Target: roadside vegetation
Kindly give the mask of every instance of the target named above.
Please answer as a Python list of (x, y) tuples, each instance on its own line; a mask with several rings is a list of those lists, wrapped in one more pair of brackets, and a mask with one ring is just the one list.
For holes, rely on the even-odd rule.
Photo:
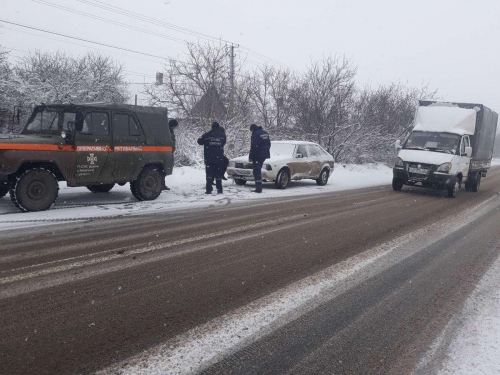
[[(178, 141), (176, 156), (176, 165), (199, 165), (202, 161), (201, 149), (196, 144), (196, 139), (215, 119), (225, 127), (228, 141), (226, 152), (230, 158), (247, 152), (249, 138), (248, 125), (255, 122), (268, 130), (274, 140), (292, 139), (314, 141), (326, 149), (338, 162), (359, 164), (375, 162), (390, 163), (394, 155), (394, 141), (403, 137), (410, 129), (417, 99), (436, 99), (436, 92), (425, 86), (415, 87), (402, 83), (393, 83), (376, 87), (360, 86), (356, 81), (357, 69), (353, 61), (343, 56), (333, 55), (312, 62), (305, 73), (267, 65), (249, 70), (245, 61), (236, 60), (234, 74), (231, 78), (227, 46), (215, 44), (188, 44), (186, 54), (181, 60), (165, 60), (163, 72), (163, 81), (144, 86), (143, 91), (151, 105), (168, 107), (172, 117), (181, 119), (181, 125), (176, 133)], [(78, 57), (69, 56), (62, 52), (50, 53), (37, 51), (13, 63), (9, 63), (8, 52), (0, 47), (0, 110), (8, 111), (14, 120), (18, 114), (21, 126), (33, 105), (43, 103), (61, 103), (89, 101), (133, 102), (123, 71), (123, 64), (103, 55), (91, 53)], [(20, 131), (20, 125), (3, 120), (0, 124), (0, 133)]]

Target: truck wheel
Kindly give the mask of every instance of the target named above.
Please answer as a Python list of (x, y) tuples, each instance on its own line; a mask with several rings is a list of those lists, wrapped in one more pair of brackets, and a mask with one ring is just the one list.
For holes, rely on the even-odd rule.
[(482, 176), (480, 172), (479, 172), (474, 180), (471, 182), (470, 187), (470, 191), (473, 192), (478, 192), (480, 189), (481, 180)]
[(161, 194), (163, 185), (164, 176), (162, 172), (157, 167), (153, 166), (146, 166), (141, 172), (138, 178), (134, 181), (130, 183), (131, 191), (135, 198), (141, 201), (145, 201), (154, 200)]
[(6, 185), (5, 187), (0, 187), (0, 198), (2, 198), (8, 193), (9, 189)]
[(454, 184), (447, 187), (447, 191), (449, 199), (450, 198), (455, 198), (457, 194), (460, 189), (460, 181), (457, 179)]
[(326, 168), (324, 168), (321, 172), (320, 176), (316, 180), (317, 185), (322, 186), (326, 185), (328, 181), (329, 175), (329, 170)]
[(278, 174), (275, 184), (276, 188), (281, 189), (286, 189), (290, 181), (290, 174), (287, 169), (282, 169)]
[(93, 193), (106, 193), (112, 190), (115, 184), (103, 184), (99, 185), (90, 185), (86, 186), (87, 189)]
[(246, 180), (240, 179), (234, 179), (234, 182), (238, 185), (242, 186), (246, 184), (247, 182)]
[(10, 193), (12, 202), (20, 209), (27, 212), (30, 211), (42, 211), (50, 208), (57, 198), (59, 189), (58, 182), (54, 174), (48, 170), (41, 168), (33, 168), (26, 171), (17, 178), (13, 188)]
[(394, 177), (392, 181), (392, 187), (394, 191), (401, 191), (402, 188), (404, 184), (403, 184), (402, 180), (398, 179)]

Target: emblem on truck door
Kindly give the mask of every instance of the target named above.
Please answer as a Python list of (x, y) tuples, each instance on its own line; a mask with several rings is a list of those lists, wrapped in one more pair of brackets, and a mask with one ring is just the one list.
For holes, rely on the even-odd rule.
[(96, 161), (97, 163), (97, 157), (93, 154), (95, 153), (90, 153), (88, 157), (87, 156), (87, 161), (92, 165), (94, 165)]

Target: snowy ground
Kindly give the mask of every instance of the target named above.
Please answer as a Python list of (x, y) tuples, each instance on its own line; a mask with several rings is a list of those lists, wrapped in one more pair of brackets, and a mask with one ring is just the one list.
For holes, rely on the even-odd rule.
[(93, 194), (83, 187), (79, 188), (68, 188), (64, 183), (60, 184), (59, 197), (51, 210), (43, 212), (29, 213), (22, 213), (12, 205), (8, 196), (0, 200), (0, 231), (8, 229), (38, 225), (46, 225), (50, 223), (61, 221), (85, 220), (90, 218), (133, 215), (158, 212), (166, 212), (175, 210), (224, 205), (231, 203), (280, 197), (306, 195), (388, 184), (392, 181), (392, 169), (384, 165), (374, 164), (361, 166), (357, 165), (337, 165), (326, 186), (318, 186), (314, 180), (307, 180), (292, 182), (286, 190), (276, 189), (272, 183), (264, 183), (264, 193), (256, 194), (251, 192), (256, 186), (252, 183), (242, 186), (235, 185), (231, 180), (223, 181), (224, 194), (205, 195), (205, 175), (203, 170), (190, 167), (175, 168), (173, 175), (167, 177), (167, 185), (172, 189), (168, 192), (163, 192), (157, 200), (149, 202), (138, 202), (131, 194), (128, 184), (121, 187), (117, 185), (110, 193)]
[(486, 274), (466, 303), (461, 315), (456, 322), (461, 327), (451, 344), (447, 353), (443, 367), (439, 373), (440, 375), (465, 374), (471, 375), (500, 374), (500, 257)]

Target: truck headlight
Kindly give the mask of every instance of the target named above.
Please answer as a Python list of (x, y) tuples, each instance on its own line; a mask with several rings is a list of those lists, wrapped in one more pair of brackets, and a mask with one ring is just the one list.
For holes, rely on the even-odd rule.
[(266, 170), (268, 171), (272, 171), (272, 166), (270, 164), (266, 164), (264, 165)]
[(449, 162), (441, 164), (438, 168), (437, 171), (438, 172), (449, 173), (451, 169), (452, 164)]
[(395, 163), (395, 167), (403, 168), (404, 166), (403, 160), (399, 157), (397, 157)]

